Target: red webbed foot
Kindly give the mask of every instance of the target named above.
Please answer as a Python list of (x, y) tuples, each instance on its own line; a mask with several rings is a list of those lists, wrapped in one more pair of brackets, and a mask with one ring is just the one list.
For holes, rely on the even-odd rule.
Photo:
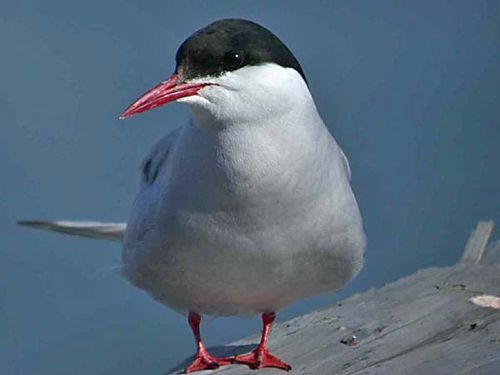
[(239, 364), (244, 364), (248, 366), (252, 369), (258, 369), (266, 367), (272, 367), (288, 371), (291, 370), (291, 366), (281, 360), (275, 356), (271, 354), (267, 348), (263, 348), (258, 346), (255, 350), (250, 353), (236, 356), (234, 361)]
[(200, 328), (201, 316), (194, 311), (190, 311), (188, 317), (188, 321), (194, 335), (197, 347), (197, 352), (195, 357), (192, 363), (188, 366), (184, 370), (186, 374), (198, 371), (205, 370), (216, 369), (222, 366), (227, 365), (233, 364), (233, 358), (218, 358), (210, 355), (205, 348), (202, 342), (200, 332)]
[(281, 369), (288, 371), (291, 370), (291, 366), (289, 365), (270, 353), (267, 347), (268, 336), (270, 332), (271, 326), (275, 318), (275, 312), (267, 312), (262, 314), (263, 326), (261, 341), (254, 350), (250, 353), (243, 355), (236, 356), (234, 360), (236, 363), (248, 365), (252, 369), (258, 369), (266, 367), (271, 367)]
[(196, 355), (195, 359), (193, 361), (189, 366), (185, 368), (184, 372), (187, 374), (198, 371), (216, 369), (222, 366), (227, 365), (233, 364), (233, 358), (220, 358), (212, 356), (205, 350), (200, 350)]

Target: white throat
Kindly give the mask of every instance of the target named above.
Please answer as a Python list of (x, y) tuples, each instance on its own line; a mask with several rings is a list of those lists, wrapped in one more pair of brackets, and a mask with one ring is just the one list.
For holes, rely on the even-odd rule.
[(215, 77), (208, 77), (192, 81), (203, 82), (214, 84), (201, 89), (197, 95), (180, 99), (179, 102), (183, 102), (189, 105), (195, 125), (204, 128), (221, 128), (242, 123), (248, 126), (256, 126), (273, 122), (289, 117), (291, 113), (317, 112), (308, 88), (303, 79), (297, 71), (291, 68), (285, 68), (273, 63), (268, 63), (256, 66), (249, 66)]

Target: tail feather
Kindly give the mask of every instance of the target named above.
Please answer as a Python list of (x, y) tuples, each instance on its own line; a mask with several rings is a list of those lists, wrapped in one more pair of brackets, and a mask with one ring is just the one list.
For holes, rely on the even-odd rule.
[(85, 221), (55, 221), (33, 220), (27, 220), (25, 221), (19, 221), (18, 224), (39, 229), (49, 230), (71, 235), (116, 241), (122, 241), (126, 227), (126, 223), (108, 223)]

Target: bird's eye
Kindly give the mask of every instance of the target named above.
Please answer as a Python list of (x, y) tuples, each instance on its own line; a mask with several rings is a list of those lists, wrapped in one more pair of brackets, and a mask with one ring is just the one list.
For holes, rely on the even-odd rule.
[(222, 66), (224, 70), (234, 70), (244, 65), (244, 55), (242, 52), (236, 51), (232, 51), (225, 54), (221, 62)]

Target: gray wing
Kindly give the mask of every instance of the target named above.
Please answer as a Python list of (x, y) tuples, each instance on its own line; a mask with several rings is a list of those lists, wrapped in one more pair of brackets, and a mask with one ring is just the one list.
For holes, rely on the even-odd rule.
[(155, 181), (158, 174), (161, 169), (164, 165), (172, 149), (172, 147), (179, 133), (181, 128), (177, 128), (177, 129), (170, 133), (159, 141), (157, 143), (153, 148), (150, 153), (146, 156), (141, 164), (140, 168), (142, 173), (142, 183), (146, 185), (151, 185)]
[(35, 228), (53, 231), (71, 235), (115, 241), (122, 241), (126, 227), (126, 223), (107, 223), (87, 221), (55, 221), (33, 220), (28, 220), (26, 221), (19, 221), (18, 224)]

